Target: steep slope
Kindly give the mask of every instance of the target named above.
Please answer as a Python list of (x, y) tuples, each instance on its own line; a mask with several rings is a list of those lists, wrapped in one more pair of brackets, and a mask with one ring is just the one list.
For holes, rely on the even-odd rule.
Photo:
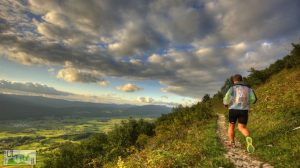
[(157, 168), (190, 167), (233, 167), (233, 165), (224, 155), (225, 150), (219, 141), (216, 133), (217, 125), (216, 121), (217, 116), (212, 115), (212, 109), (210, 101), (206, 103), (198, 103), (190, 107), (180, 107), (173, 109), (173, 112), (162, 116), (156, 121), (155, 136), (153, 137), (146, 137), (140, 136), (137, 141), (142, 150), (133, 146), (131, 149), (132, 153), (129, 157), (120, 158), (114, 162), (106, 164), (104, 167), (109, 168), (113, 168), (117, 167), (121, 168), (125, 167), (130, 168), (142, 167)]
[(260, 158), (269, 162), (277, 167), (300, 167), (300, 156), (300, 129), (296, 128), (300, 126), (300, 68), (289, 70), (284, 70), (277, 74), (272, 76), (266, 83), (260, 86), (255, 89), (259, 101), (253, 107), (250, 112), (249, 121), (249, 127), (252, 133), (256, 147), (255, 155)]

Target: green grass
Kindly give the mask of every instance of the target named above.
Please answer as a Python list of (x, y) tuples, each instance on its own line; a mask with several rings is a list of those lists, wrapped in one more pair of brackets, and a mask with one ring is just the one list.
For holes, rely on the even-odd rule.
[[(294, 69), (292, 70), (285, 70), (271, 77), (271, 79), (264, 84), (256, 88), (255, 89), (258, 98), (258, 102), (251, 109), (249, 115), (249, 122), (248, 126), (252, 134), (252, 135), (256, 149), (254, 156), (259, 158), (264, 161), (267, 161), (276, 167), (296, 167), (294, 168), (300, 167), (300, 129), (294, 131), (293, 129), (300, 126), (300, 69)], [(239, 133), (238, 136), (245, 146), (244, 138)]]
[(118, 163), (107, 165), (104, 167), (115, 167), (124, 165), (129, 168), (142, 167), (156, 168), (157, 167), (165, 168), (172, 167), (233, 167), (232, 163), (223, 156), (225, 151), (222, 145), (219, 141), (216, 132), (217, 126), (215, 117), (208, 121), (194, 121), (191, 125), (187, 127), (183, 125), (173, 124), (159, 128), (157, 128), (156, 135), (148, 141), (145, 149), (140, 151), (134, 150), (132, 155), (124, 159), (119, 159)]

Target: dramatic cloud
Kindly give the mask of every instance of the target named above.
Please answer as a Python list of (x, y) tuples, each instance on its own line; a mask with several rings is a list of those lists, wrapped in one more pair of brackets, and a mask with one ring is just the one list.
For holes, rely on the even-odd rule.
[(130, 83), (120, 86), (119, 86), (115, 88), (121, 91), (128, 92), (133, 92), (141, 90), (143, 88), (141, 88), (134, 84)]
[[(206, 93), (215, 93), (221, 86), (226, 77), (234, 73), (241, 73), (246, 75), (250, 67), (262, 69), (277, 59), (283, 57), (288, 53), (291, 42), (298, 42), (300, 34), (300, 1), (290, 0), (258, 1), (260, 0), (242, 1), (237, 0), (227, 1), (217, 0), (213, 1), (201, 0), (189, 0), (185, 1), (169, 0), (140, 1), (132, 0), (123, 1), (95, 0), (86, 1), (78, 0), (70, 1), (36, 0), (22, 1), (2, 0), (0, 4), (0, 45), (1, 55), (22, 64), (33, 65), (54, 65), (62, 68), (57, 72), (57, 77), (69, 82), (97, 83), (105, 87), (108, 83), (102, 77), (128, 78), (132, 80), (157, 80), (164, 86), (160, 91), (173, 93), (193, 98), (200, 98)], [(126, 92), (141, 90), (131, 83), (117, 88)]]
[(263, 39), (275, 39), (280, 37), (284, 37), (289, 34), (299, 33), (300, 31), (296, 29), (300, 26), (299, 22), (294, 22), (300, 17), (299, 14), (300, 1), (289, 0), (285, 1), (284, 0), (264, 1), (262, 2), (257, 0), (251, 1), (245, 1), (241, 3), (237, 0), (233, 1), (218, 1), (218, 4), (216, 4), (213, 12), (217, 12), (224, 11), (220, 13), (223, 15), (219, 18), (223, 22), (221, 33), (224, 37), (232, 41), (240, 41), (244, 40), (251, 41), (255, 41)]
[(116, 55), (121, 56), (132, 55), (142, 53), (150, 49), (154, 49), (160, 47), (164, 45), (161, 41), (160, 36), (152, 30), (148, 30), (149, 28), (147, 27), (138, 25), (138, 21), (134, 21), (136, 22), (129, 22), (120, 32), (116, 32), (114, 39), (117, 39), (116, 42), (109, 44), (108, 47), (109, 51)]
[(49, 87), (49, 86), (36, 83), (27, 82), (27, 83), (14, 82), (5, 80), (0, 80), (0, 89), (3, 91), (8, 91), (6, 90), (13, 91), (26, 92), (36, 94), (54, 95), (57, 96), (64, 96), (73, 95), (70, 93), (59, 91), (52, 87)]

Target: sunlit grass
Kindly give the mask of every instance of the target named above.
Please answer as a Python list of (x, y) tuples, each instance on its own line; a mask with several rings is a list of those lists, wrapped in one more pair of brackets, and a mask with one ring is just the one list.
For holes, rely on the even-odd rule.
[[(258, 100), (257, 104), (251, 109), (249, 116), (249, 122), (248, 126), (252, 134), (256, 151), (254, 155), (265, 161), (268, 161), (276, 167), (300, 167), (300, 144), (300, 129), (294, 131), (293, 129), (300, 126), (300, 69), (295, 69), (293, 70), (285, 70), (275, 75), (265, 84), (255, 89), (257, 94)], [(238, 135), (239, 139), (244, 143), (244, 139), (239, 133)]]
[[(165, 168), (172, 167), (233, 167), (232, 163), (228, 160), (223, 155), (225, 151), (222, 145), (218, 140), (216, 132), (217, 127), (216, 122), (216, 118), (206, 121), (194, 121), (191, 126), (186, 127), (182, 125), (173, 124), (168, 126), (164, 125), (161, 130), (158, 131), (154, 137), (150, 139), (145, 149), (141, 151), (134, 153), (125, 159), (119, 160), (118, 165), (122, 164), (129, 168), (142, 167), (156, 168), (157, 167)], [(104, 167), (116, 167), (116, 163), (114, 164), (108, 164)]]

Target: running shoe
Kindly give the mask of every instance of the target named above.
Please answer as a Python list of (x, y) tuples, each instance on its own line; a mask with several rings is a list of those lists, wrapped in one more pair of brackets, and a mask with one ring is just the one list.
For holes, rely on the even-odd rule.
[(248, 152), (253, 153), (254, 153), (255, 149), (253, 145), (252, 144), (252, 138), (248, 136), (247, 138), (246, 136), (247, 150)]

